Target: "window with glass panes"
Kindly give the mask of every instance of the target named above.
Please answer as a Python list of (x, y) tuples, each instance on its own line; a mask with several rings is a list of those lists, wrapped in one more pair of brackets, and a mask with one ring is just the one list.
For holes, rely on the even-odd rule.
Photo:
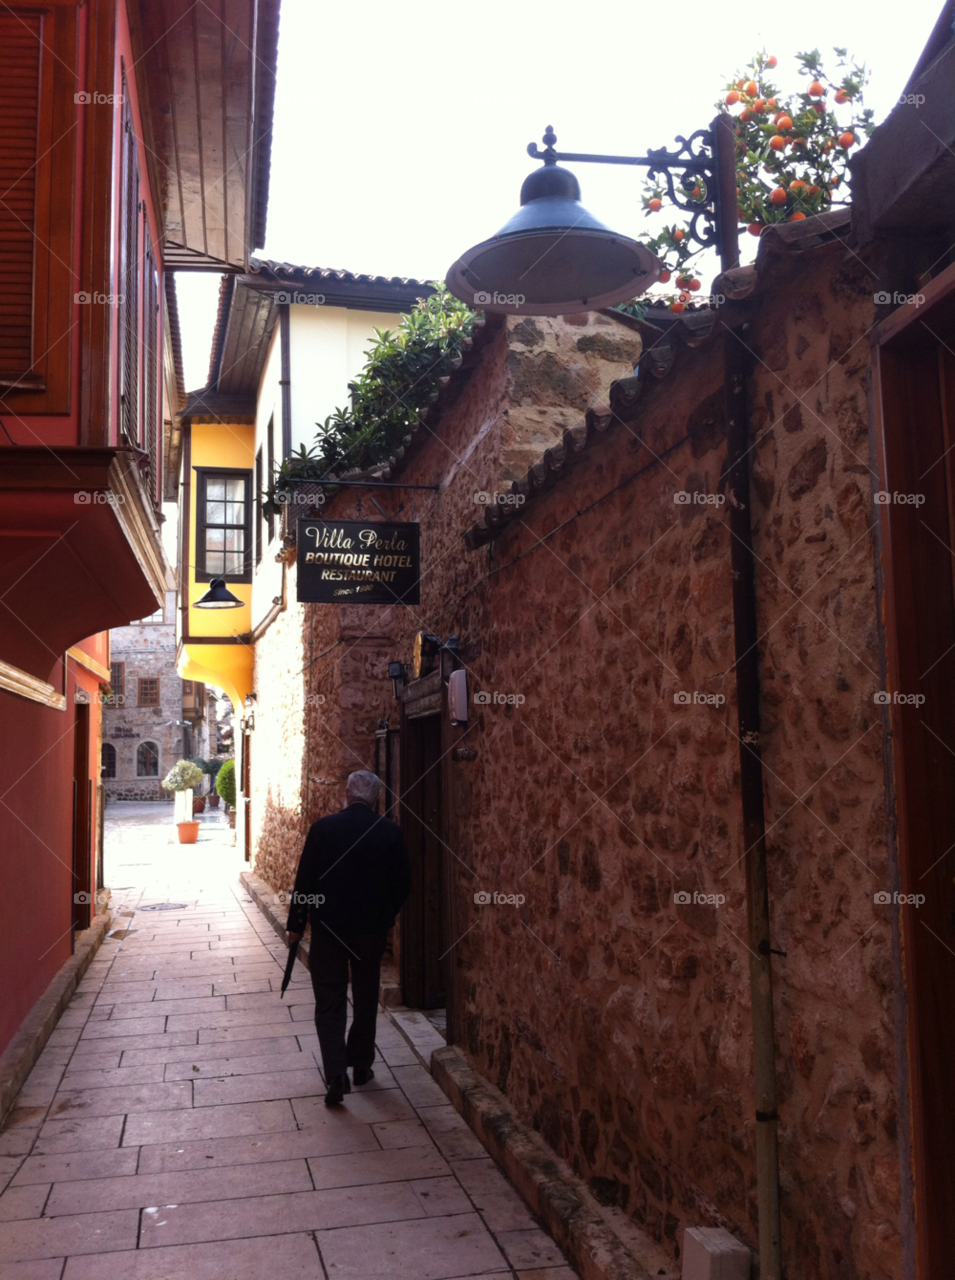
[(138, 706), (143, 707), (160, 706), (160, 683), (158, 678), (139, 678), (138, 683)]
[(201, 579), (220, 577), (231, 580), (248, 581), (251, 575), (251, 471), (218, 472), (206, 471), (199, 474), (197, 537), (197, 577)]
[(125, 702), (125, 663), (113, 662), (110, 666), (110, 684), (111, 692), (105, 703), (110, 706), (123, 706)]

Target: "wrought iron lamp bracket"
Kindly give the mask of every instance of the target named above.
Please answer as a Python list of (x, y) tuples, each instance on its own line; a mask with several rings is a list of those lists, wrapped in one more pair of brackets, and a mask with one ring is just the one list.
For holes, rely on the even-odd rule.
[[(556, 136), (549, 125), (543, 137), (546, 149), (541, 151), (536, 142), (528, 144), (527, 154), (549, 166), (561, 161), (573, 163), (595, 163), (644, 167), (651, 179), (664, 178), (669, 200), (691, 216), (689, 237), (702, 247), (709, 247), (718, 243), (715, 210), (716, 163), (713, 134), (711, 129), (697, 130), (687, 138), (679, 134), (674, 141), (679, 145), (674, 149), (660, 148), (650, 149), (645, 156), (620, 156), (583, 153), (557, 152), (554, 147)], [(698, 175), (707, 185), (708, 203), (681, 197), (674, 181), (674, 170), (685, 178)]]

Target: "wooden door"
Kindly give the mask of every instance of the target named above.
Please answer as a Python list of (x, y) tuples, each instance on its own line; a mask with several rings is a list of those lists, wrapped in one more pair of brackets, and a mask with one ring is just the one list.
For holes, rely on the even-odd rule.
[(250, 732), (245, 732), (242, 738), (242, 754), (241, 777), (244, 826), (244, 858), (246, 862), (251, 862), (251, 848), (252, 844), (251, 835), (251, 746), (252, 736)]
[(412, 869), (412, 890), (401, 914), (400, 958), (402, 995), (405, 1005), (415, 1008), (437, 1008), (445, 1006), (446, 992), (447, 942), (445, 922), (445, 875), (441, 733), (441, 718), (436, 714), (414, 719), (406, 718), (402, 727), (400, 824), (404, 833)]
[(72, 918), (74, 931), (88, 929), (93, 913), (90, 898), (93, 889), (91, 871), (91, 831), (92, 825), (90, 764), (89, 753), (90, 719), (90, 705), (76, 702), (74, 710), (73, 819), (72, 844)]
[(950, 1274), (955, 1250), (955, 1089), (955, 807), (955, 434), (955, 306), (946, 301), (896, 333), (877, 350), (874, 386), (880, 460), (879, 489), (890, 498), (877, 502), (883, 545), (892, 759), (898, 821), (899, 885), (875, 886), (901, 895), (898, 910), (905, 993), (908, 1082), (902, 1077), (898, 1088), (911, 1098), (911, 1162), (903, 1159), (903, 1180), (910, 1163), (914, 1185), (914, 1250), (918, 1280)]

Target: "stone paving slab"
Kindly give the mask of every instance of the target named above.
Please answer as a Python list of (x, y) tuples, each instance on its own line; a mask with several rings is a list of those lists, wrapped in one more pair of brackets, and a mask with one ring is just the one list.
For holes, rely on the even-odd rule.
[(76, 1213), (126, 1208), (143, 1208), (175, 1202), (181, 1203), (234, 1199), (258, 1194), (264, 1187), (273, 1193), (312, 1191), (312, 1183), (306, 1161), (300, 1160), (164, 1173), (151, 1175), (125, 1176), (57, 1184), (46, 1206), (48, 1215)]
[[(312, 1235), (300, 1233), (286, 1236), (268, 1236), (250, 1239), (197, 1245), (159, 1248), (68, 1259), (62, 1280), (180, 1280), (184, 1277), (194, 1280), (258, 1280), (272, 1276), (287, 1280), (326, 1280)], [(46, 1276), (37, 1275), (36, 1280), (47, 1280)], [(35, 1280), (24, 1275), (23, 1280)]]
[[(414, 1045), (381, 1017), (374, 1080), (348, 1094), (342, 1107), (326, 1109), (309, 974), (300, 966), (283, 1001), (278, 995), (287, 950), (239, 885), (232, 886), (221, 871), (211, 877), (212, 897), (191, 886), (126, 890), (117, 903), (123, 937), (108, 937), (73, 995), (23, 1087), (0, 1138), (0, 1279), (9, 1280), (261, 1280), (274, 1274), (284, 1280), (501, 1280), (571, 1280), (575, 1275), (438, 1089), (422, 1061), (435, 1032), (426, 1019), (406, 1011)], [(138, 911), (148, 901), (189, 903), (175, 913)]]

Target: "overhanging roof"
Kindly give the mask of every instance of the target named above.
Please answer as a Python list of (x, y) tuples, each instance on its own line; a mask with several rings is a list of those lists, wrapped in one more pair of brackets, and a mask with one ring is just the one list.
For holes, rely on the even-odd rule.
[(186, 0), (140, 0), (129, 8), (141, 90), (146, 163), (153, 191), (159, 196), (163, 221), (162, 252), (166, 268), (244, 270), (254, 249), (264, 244), (268, 191), (280, 0), (219, 0), (213, 5)]
[(319, 305), (399, 313), (411, 310), (418, 299), (432, 295), (435, 286), (413, 278), (372, 276), (323, 268), (304, 267), (251, 258), (249, 272), (222, 278), (207, 386), (190, 394), (186, 417), (210, 411), (209, 406), (251, 404), (253, 417), (258, 387), (281, 304)]

